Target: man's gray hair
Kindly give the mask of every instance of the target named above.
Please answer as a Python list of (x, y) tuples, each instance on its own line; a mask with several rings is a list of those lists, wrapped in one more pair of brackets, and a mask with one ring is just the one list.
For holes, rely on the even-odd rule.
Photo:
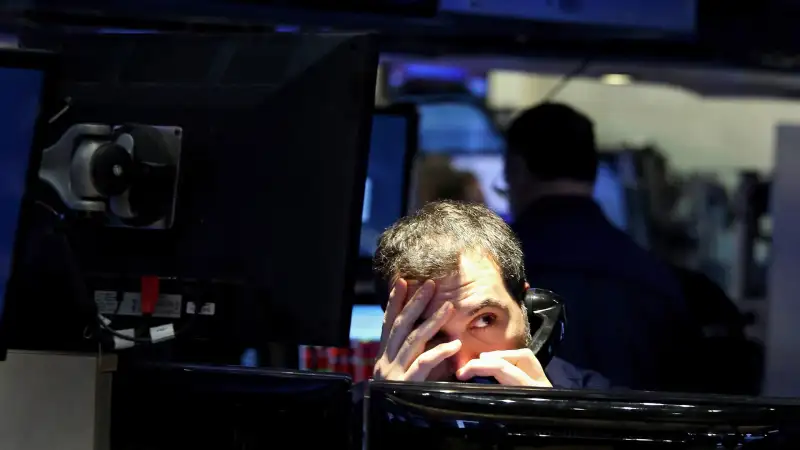
[(374, 259), (375, 270), (388, 282), (400, 277), (417, 280), (437, 279), (458, 273), (461, 257), (465, 252), (479, 252), (492, 259), (498, 267), (509, 292), (514, 298), (521, 302), (524, 296), (525, 278), (524, 258), (519, 240), (504, 220), (485, 206), (474, 204), (450, 201), (435, 201), (427, 204), (414, 213), (399, 220), (381, 235)]

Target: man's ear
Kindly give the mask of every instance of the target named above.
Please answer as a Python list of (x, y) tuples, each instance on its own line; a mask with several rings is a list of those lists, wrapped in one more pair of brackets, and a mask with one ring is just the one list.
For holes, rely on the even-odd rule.
[(531, 288), (529, 283), (527, 281), (524, 283), (524, 287), (525, 291), (529, 290)]

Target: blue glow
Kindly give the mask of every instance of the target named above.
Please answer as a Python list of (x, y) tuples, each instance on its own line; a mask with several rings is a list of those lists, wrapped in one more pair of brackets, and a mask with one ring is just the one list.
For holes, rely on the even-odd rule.
[(354, 305), (352, 311), (352, 315), (350, 333), (350, 340), (369, 341), (379, 341), (381, 335), (383, 319), (383, 309), (378, 305)]
[(240, 365), (246, 367), (258, 367), (258, 354), (257, 350), (253, 349), (247, 349), (243, 354), (240, 361)]
[(448, 81), (463, 81), (466, 77), (465, 71), (460, 68), (434, 65), (420, 64), (410, 64), (405, 67), (405, 75), (409, 78), (417, 78), (433, 80)]
[(618, 172), (609, 163), (600, 163), (594, 188), (594, 197), (609, 220), (611, 222), (620, 229), (624, 231), (628, 229), (627, 208), (624, 185)]
[(275, 27), (274, 31), (277, 33), (297, 33), (300, 31), (300, 27), (295, 25), (279, 25)]
[(97, 34), (125, 34), (129, 35), (150, 34), (157, 34), (160, 32), (156, 30), (133, 29), (117, 28), (104, 28), (97, 30)]
[(477, 97), (486, 97), (488, 89), (488, 84), (486, 79), (481, 77), (473, 77), (468, 80), (467, 86), (470, 92)]
[(389, 76), (388, 82), (389, 86), (395, 88), (399, 87), (403, 85), (405, 80), (405, 75), (401, 70), (396, 70), (391, 72)]
[(372, 194), (372, 183), (371, 178), (367, 177), (365, 185), (365, 189), (364, 196), (362, 212), (362, 224), (369, 222), (371, 216)]

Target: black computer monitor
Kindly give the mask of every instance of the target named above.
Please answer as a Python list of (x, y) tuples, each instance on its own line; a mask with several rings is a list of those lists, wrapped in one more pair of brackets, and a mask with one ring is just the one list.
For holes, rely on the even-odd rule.
[(321, 448), (350, 449), (355, 425), (360, 419), (360, 411), (353, 411), (351, 399), (351, 379), (343, 375), (235, 367), (220, 367), (185, 365), (146, 364), (120, 367), (114, 376), (110, 433), (112, 448), (167, 450), (179, 448), (279, 448), (289, 443), (295, 448)]
[(703, 396), (642, 392), (601, 392), (474, 385), (453, 383), (422, 383), (370, 382), (367, 395), (366, 435), (368, 448), (395, 449), (501, 449), (518, 450), (533, 448), (628, 449), (688, 449), (749, 448), (794, 449), (800, 442), (800, 402), (795, 400), (757, 399), (746, 397)]
[(30, 150), (39, 147), (42, 141), (43, 111), (52, 105), (48, 104), (52, 98), (52, 80), (56, 62), (55, 56), (49, 53), (2, 49), (0, 53), (0, 129), (0, 215), (0, 360), (5, 359), (7, 347), (3, 324), (3, 315), (6, 299), (13, 301), (15, 285), (15, 256), (20, 253), (20, 246), (29, 225), (28, 214), (22, 213), (31, 207), (28, 188), (36, 182), (40, 153)]
[[(146, 28), (161, 24), (174, 25), (192, 18), (203, 24), (203, 19), (219, 25), (245, 20), (249, 23), (301, 23), (322, 21), (327, 25), (337, 26), (342, 19), (348, 19), (355, 15), (385, 16), (389, 19), (402, 20), (407, 17), (432, 17), (438, 13), (439, 0), (340, 0), (333, 2), (325, 0), (232, 0), (220, 1), (206, 0), (191, 3), (192, 9), (188, 11), (180, 1), (144, 0), (135, 5), (117, 1), (93, 0), (73, 0), (68, 4), (58, 0), (38, 0), (32, 5), (25, 5), (26, 11), (34, 17), (52, 18), (57, 17), (61, 20), (78, 19), (77, 23), (122, 23), (129, 27), (131, 23), (142, 23)], [(353, 25), (350, 20), (344, 24)], [(333, 15), (326, 18), (322, 14)]]
[(371, 260), (375, 251), (380, 234), (406, 213), (408, 205), (409, 185), (411, 165), (417, 149), (418, 119), (416, 108), (412, 105), (399, 105), (378, 109), (373, 116), (372, 130), (367, 177), (364, 194), (364, 202), (362, 214), (360, 257)]
[(376, 39), (366, 34), (240, 34), (218, 35), (190, 34), (39, 34), (27, 38), (25, 45), (60, 50), (64, 61), (64, 75), (59, 92), (70, 99), (70, 108), (48, 129), (48, 143), (56, 143), (74, 124), (142, 124), (180, 130), (181, 147), (174, 221), (168, 229), (148, 229), (91, 224), (72, 227), (72, 247), (88, 280), (88, 293), (124, 291), (122, 295), (141, 292), (135, 280), (143, 276), (161, 276), (162, 294), (177, 298), (178, 321), (190, 314), (187, 299), (199, 289), (207, 293), (220, 292), (214, 301), (207, 297), (204, 305), (215, 304), (210, 316), (197, 319), (216, 323), (214, 338), (240, 340), (243, 347), (270, 341), (343, 346), (348, 337), (352, 288), (354, 284), (378, 55)]

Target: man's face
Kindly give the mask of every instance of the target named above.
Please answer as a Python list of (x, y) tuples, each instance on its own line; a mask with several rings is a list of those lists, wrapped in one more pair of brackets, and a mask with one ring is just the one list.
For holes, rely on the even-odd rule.
[[(456, 371), (469, 361), (478, 358), (482, 352), (524, 348), (529, 333), (526, 318), (519, 303), (511, 297), (506, 288), (498, 268), (490, 258), (478, 253), (472, 253), (461, 256), (459, 274), (436, 280), (436, 290), (419, 323), (431, 316), (446, 300), (452, 303), (455, 311), (452, 318), (428, 344), (427, 350), (437, 345), (458, 339), (462, 342), (461, 351), (432, 371), (428, 379), (432, 381), (452, 381)], [(418, 288), (420, 283), (411, 281), (409, 287), (412, 292)]]

